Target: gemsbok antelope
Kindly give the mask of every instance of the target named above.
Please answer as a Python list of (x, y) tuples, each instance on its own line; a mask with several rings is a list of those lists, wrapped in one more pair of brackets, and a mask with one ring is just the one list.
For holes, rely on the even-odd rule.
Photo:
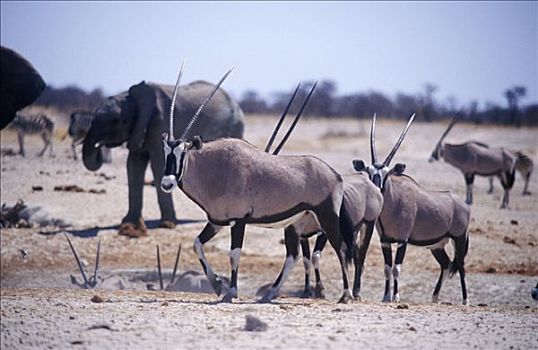
[[(344, 183), (344, 196), (342, 210), (348, 219), (347, 226), (355, 236), (361, 229), (360, 244), (356, 245), (356, 236), (353, 240), (355, 243), (353, 253), (353, 258), (355, 269), (355, 275), (353, 287), (353, 297), (360, 300), (361, 277), (363, 270), (364, 262), (376, 219), (381, 212), (383, 198), (376, 186), (361, 172), (342, 176)], [(300, 242), (302, 250), (305, 273), (305, 280), (303, 297), (309, 297), (313, 295), (317, 297), (324, 297), (324, 288), (321, 278), (319, 266), (322, 251), (326, 245), (327, 239), (314, 216), (310, 215), (305, 215), (293, 224), (291, 228), (301, 236)], [(287, 132), (280, 143), (271, 154), (277, 155), (290, 135), (297, 123), (315, 87), (315, 83)], [(264, 151), (269, 152), (273, 142), (280, 128), (290, 106), (299, 89), (299, 84), (280, 119)], [(268, 301), (277, 296), (284, 281), (279, 276), (263, 300)], [(312, 256), (311, 257), (308, 237), (318, 234)], [(313, 292), (310, 283), (310, 275), (313, 263), (316, 280), (315, 290)]]
[[(380, 189), (384, 199), (382, 212), (377, 220), (376, 227), (380, 237), (385, 266), (384, 270), (385, 280), (384, 302), (400, 301), (398, 284), (406, 249), (408, 243), (429, 248), (441, 267), (440, 275), (432, 297), (432, 302), (437, 302), (442, 285), (448, 274), (459, 272), (462, 291), (463, 304), (468, 304), (468, 300), (465, 280), (464, 259), (467, 253), (469, 243), (468, 230), (470, 215), (470, 209), (462, 200), (447, 191), (428, 191), (424, 189), (412, 178), (404, 174), (405, 164), (398, 163), (390, 169), (390, 163), (401, 144), (414, 118), (413, 114), (392, 150), (382, 163), (378, 162), (375, 146), (375, 114), (372, 122), (370, 138), (372, 164), (367, 166), (362, 160), (354, 160), (353, 165), (356, 171), (366, 171), (371, 181)], [(455, 251), (455, 256), (452, 262), (444, 249), (449, 240), (454, 241)], [(391, 243), (398, 243), (395, 259), (393, 266)], [(394, 281), (394, 288), (392, 297), (390, 287), (392, 277)]]
[[(246, 224), (277, 228), (289, 227), (285, 230), (286, 249), (297, 256), (300, 236), (290, 225), (305, 215), (314, 215), (334, 248), (340, 261), (344, 291), (340, 301), (345, 303), (351, 296), (348, 283), (347, 264), (352, 255), (352, 236), (340, 230), (340, 222), (347, 219), (340, 216), (343, 193), (343, 183), (339, 174), (322, 160), (312, 156), (276, 156), (268, 154), (243, 140), (235, 139), (220, 139), (206, 143), (202, 149), (202, 140), (196, 136), (189, 142), (189, 132), (199, 115), (201, 110), (231, 71), (230, 69), (223, 77), (189, 122), (179, 139), (173, 139), (173, 112), (170, 113), (170, 133), (163, 135), (164, 152), (166, 167), (160, 186), (163, 191), (170, 192), (177, 186), (207, 214), (208, 222), (193, 244), (206, 275), (218, 296), (221, 292), (222, 283), (209, 264), (204, 254), (203, 246), (225, 226), (231, 226), (231, 248), (230, 252), (231, 274), (230, 289), (221, 300), (229, 303), (237, 296), (238, 269)], [(295, 259), (287, 257), (280, 276), (286, 275)], [(183, 70), (183, 65), (178, 76), (178, 86)], [(171, 112), (175, 102), (173, 98)]]
[(463, 173), (466, 183), (466, 203), (471, 205), (473, 201), (472, 189), (475, 175), (484, 176), (497, 176), (499, 179), (504, 189), (504, 194), (502, 200), (501, 209), (507, 207), (509, 203), (509, 192), (513, 185), (515, 177), (515, 170), (516, 158), (511, 152), (504, 148), (491, 148), (484, 144), (479, 142), (472, 141), (461, 144), (455, 144), (443, 143), (443, 141), (456, 122), (458, 117), (454, 117), (445, 131), (437, 143), (429, 159), (429, 163), (438, 160), (442, 157), (446, 162), (458, 169)]

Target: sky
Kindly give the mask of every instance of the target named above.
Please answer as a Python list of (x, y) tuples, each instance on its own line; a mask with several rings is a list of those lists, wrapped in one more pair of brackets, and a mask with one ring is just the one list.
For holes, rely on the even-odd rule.
[(429, 82), (439, 87), (435, 95), (441, 102), (453, 97), (460, 106), (476, 99), (482, 107), (488, 102), (505, 105), (504, 90), (515, 85), (527, 87), (527, 97), (521, 100), (523, 104), (538, 103), (538, 2), (243, 2), (27, 2), (1, 1), (1, 44), (19, 52), (34, 64), (47, 83), (55, 87), (76, 85), (86, 90), (102, 88), (106, 95), (116, 94), (143, 80), (174, 84), (181, 61), (188, 59), (182, 82), (202, 79), (214, 82), (233, 64), (236, 68), (223, 87), (238, 98), (248, 89), (256, 90), (264, 97), (270, 97), (272, 93), (292, 90), (299, 81), (330, 79), (336, 82), (338, 95), (373, 90), (380, 91), (392, 97), (399, 92), (412, 94), (424, 91), (424, 85)]

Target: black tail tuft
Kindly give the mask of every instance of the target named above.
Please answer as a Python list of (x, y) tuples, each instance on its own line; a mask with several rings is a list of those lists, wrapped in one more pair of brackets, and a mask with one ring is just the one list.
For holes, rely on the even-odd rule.
[(449, 277), (451, 277), (464, 266), (464, 259), (468, 251), (469, 245), (469, 238), (468, 233), (464, 235), (466, 236), (455, 238), (455, 256), (449, 268)]
[(351, 219), (348, 212), (344, 207), (344, 203), (342, 203), (339, 219), (340, 233), (346, 246), (345, 253), (345, 259), (347, 264), (349, 265), (353, 259), (355, 243), (355, 236), (354, 227)]

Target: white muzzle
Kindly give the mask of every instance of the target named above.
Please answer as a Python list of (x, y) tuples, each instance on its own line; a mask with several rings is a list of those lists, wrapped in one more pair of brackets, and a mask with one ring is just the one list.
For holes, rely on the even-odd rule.
[(177, 185), (176, 177), (173, 175), (169, 175), (167, 176), (163, 176), (162, 180), (161, 181), (161, 188), (164, 192), (169, 193), (171, 193)]

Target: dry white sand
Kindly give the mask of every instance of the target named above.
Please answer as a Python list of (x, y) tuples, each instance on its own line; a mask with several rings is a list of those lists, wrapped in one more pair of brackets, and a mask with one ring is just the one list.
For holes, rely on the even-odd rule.
[[(35, 158), (42, 145), (38, 138), (28, 138), (27, 157), (1, 155), (1, 202), (11, 205), (21, 198), (30, 206), (41, 206), (50, 217), (63, 220), (71, 226), (1, 230), (1, 338), (2, 348), (217, 348), (338, 348), (346, 346), (356, 348), (537, 348), (538, 303), (530, 298), (530, 290), (538, 281), (538, 176), (534, 174), (530, 186), (533, 196), (521, 196), (523, 184), (518, 174), (508, 210), (499, 210), (502, 189), (497, 182), (494, 195), (485, 194), (489, 183), (483, 178), (476, 178), (471, 223), (471, 246), (466, 260), (467, 282), (472, 306), (461, 306), (459, 278), (447, 280), (441, 293), (442, 304), (434, 305), (429, 301), (438, 275), (437, 264), (429, 252), (423, 248), (409, 247), (403, 267), (401, 285), (402, 310), (395, 304), (380, 304), (383, 290), (383, 263), (377, 235), (372, 239), (363, 280), (364, 301), (343, 305), (335, 304), (341, 292), (340, 272), (334, 252), (328, 247), (324, 252), (321, 268), (327, 291), (327, 300), (306, 300), (294, 297), (303, 286), (302, 264), (298, 263), (285, 286), (281, 297), (272, 305), (256, 304), (255, 290), (276, 278), (284, 260), (281, 231), (248, 227), (240, 267), (239, 300), (231, 305), (214, 303), (219, 299), (214, 295), (177, 292), (149, 292), (141, 290), (144, 283), (132, 284), (139, 290), (119, 291), (86, 291), (72, 288), (68, 274), (79, 275), (62, 232), (68, 232), (82, 257), (92, 267), (98, 237), (102, 243), (102, 267), (104, 276), (118, 276), (120, 271), (155, 270), (155, 244), (160, 243), (164, 266), (170, 272), (178, 242), (183, 243), (180, 270), (202, 270), (192, 248), (192, 242), (204, 224), (205, 214), (181, 193), (174, 193), (177, 214), (182, 221), (175, 230), (150, 228), (149, 237), (130, 239), (116, 235), (116, 228), (127, 209), (126, 149), (113, 150), (113, 163), (92, 174), (71, 158), (68, 141), (55, 140), (55, 158)], [(369, 159), (368, 123), (351, 120), (302, 120), (286, 148), (285, 153), (318, 155), (342, 173), (351, 172), (352, 158)], [(445, 124), (415, 123), (394, 162), (406, 162), (408, 173), (424, 187), (451, 190), (463, 198), (465, 194), (463, 175), (443, 162), (428, 164), (427, 159)], [(458, 124), (446, 140), (456, 142), (472, 139), (525, 152), (538, 164), (538, 128), (515, 129)], [(206, 245), (207, 257), (219, 274), (229, 276), (229, 232), (224, 230)], [(276, 118), (248, 117), (246, 139), (263, 148)], [(377, 145), (380, 156), (386, 155), (403, 127), (403, 122), (381, 121), (378, 125)], [(145, 186), (143, 216), (152, 222), (160, 219), (154, 187)], [(267, 331), (249, 332), (244, 330), (246, 315), (254, 315), (267, 324)], [(53, 191), (54, 186), (76, 184), (86, 190), (106, 190), (102, 194)], [(17, 150), (16, 135), (2, 130), (0, 148)], [(105, 303), (93, 303), (89, 300), (97, 293)], [(43, 191), (33, 191), (31, 186), (43, 186)], [(29, 251), (24, 260), (19, 249)], [(152, 180), (149, 169), (145, 178)]]

